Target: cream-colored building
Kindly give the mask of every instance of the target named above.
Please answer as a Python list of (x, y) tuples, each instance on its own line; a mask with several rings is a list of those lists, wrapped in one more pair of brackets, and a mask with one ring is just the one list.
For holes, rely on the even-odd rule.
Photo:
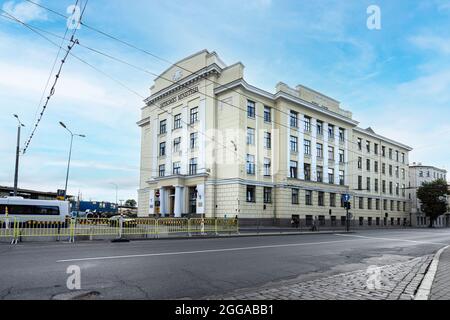
[(378, 135), (371, 129), (361, 129), (352, 117), (352, 113), (341, 108), (340, 103), (334, 99), (301, 85), (292, 88), (282, 82), (276, 85), (275, 94), (250, 85), (244, 78), (244, 65), (240, 62), (227, 66), (216, 53), (203, 50), (178, 62), (156, 78), (138, 124), (142, 129), (141, 176), (139, 195), (139, 215), (183, 216), (189, 214), (199, 214), (208, 217), (239, 217), (243, 223), (254, 223), (256, 219), (263, 223), (289, 224), (292, 219), (300, 219), (304, 224), (339, 225), (344, 224), (346, 215), (341, 199), (342, 194), (352, 194), (352, 218), (355, 225), (409, 224), (410, 205), (403, 188), (409, 183), (408, 158), (410, 147)]

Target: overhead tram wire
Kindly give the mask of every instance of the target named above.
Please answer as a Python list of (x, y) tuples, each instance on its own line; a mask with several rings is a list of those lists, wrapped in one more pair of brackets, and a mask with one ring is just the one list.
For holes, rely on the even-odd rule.
[[(143, 68), (111, 55), (85, 45), (78, 43), (79, 46), (98, 54), (102, 55), (108, 58), (129, 66), (135, 69), (140, 71), (154, 76), (159, 76), (155, 73), (147, 70)], [(141, 95), (118, 80), (112, 77), (100, 70), (94, 66), (76, 56), (74, 57), (79, 60), (88, 65), (104, 75), (133, 93), (143, 99), (145, 99), (145, 97)], [(209, 97), (217, 101), (238, 109), (245, 112), (247, 111), (237, 106), (221, 100), (214, 96), (209, 95), (200, 91), (200, 94), (204, 95), (205, 97)], [(289, 129), (293, 128), (277, 122), (273, 120), (273, 122), (280, 126)], [(350, 161), (346, 161), (343, 163), (348, 165), (354, 162), (360, 161), (357, 159), (355, 159)], [(373, 160), (380, 161), (381, 156), (374, 156), (376, 157), (368, 156)], [(359, 156), (363, 155), (356, 151), (348, 150), (349, 153), (353, 153)], [(345, 175), (349, 178), (355, 176), (360, 175), (360, 173), (356, 173), (351, 175)], [(160, 76), (164, 79), (168, 81), (174, 83), (178, 83), (173, 80)], [(160, 108), (155, 104), (157, 107), (170, 115), (174, 115), (167, 111)], [(299, 130), (299, 128), (295, 128), (294, 130)], [(344, 140), (351, 142), (350, 140), (346, 139)], [(256, 115), (259, 117), (263, 118), (262, 116)], [(53, 34), (53, 36), (58, 37), (58, 36)], [(290, 172), (287, 169), (286, 172)]]
[[(81, 25), (82, 25), (89, 29), (129, 47), (146, 54), (166, 63), (179, 68), (191, 74), (198, 75), (198, 72), (192, 71), (180, 65), (179, 65), (146, 50), (139, 47), (96, 28), (89, 25), (81, 21)], [(256, 102), (262, 103), (264, 106), (264, 103), (235, 89), (228, 87), (208, 78), (204, 79), (209, 82), (220, 85), (239, 95)], [(37, 3), (31, 0), (25, 0), (28, 2), (40, 7), (61, 17), (67, 18), (67, 16), (47, 7)], [(239, 107), (235, 106), (223, 101), (220, 101), (223, 103), (239, 109), (245, 111), (247, 111)], [(374, 161), (378, 161), (381, 159), (378, 157), (367, 156)], [(352, 144), (357, 145), (357, 143), (349, 139), (343, 139)], [(279, 112), (284, 114), (290, 117), (289, 113), (282, 110), (278, 110)], [(278, 124), (281, 126), (292, 129), (283, 124)], [(298, 121), (305, 122), (303, 118)], [(263, 116), (257, 115), (255, 116), (263, 118)], [(347, 150), (350, 152), (356, 152), (352, 150)], [(315, 127), (314, 125), (310, 124), (311, 127)]]
[[(154, 76), (158, 76), (157, 74), (135, 65), (121, 59), (82, 44), (78, 45), (96, 53), (107, 57), (118, 62), (122, 63), (141, 71), (150, 74)], [(216, 97), (208, 95), (202, 92), (199, 93), (205, 96), (209, 97), (223, 103), (240, 110), (246, 112), (246, 110), (225, 101), (221, 101)], [(113, 78), (106, 74), (102, 71), (95, 68), (94, 66), (90, 65), (90, 66), (103, 74), (107, 77), (123, 86), (134, 93), (137, 94), (135, 91), (129, 88), (119, 81)], [(376, 162), (382, 160), (380, 156), (367, 156)], [(349, 149), (348, 152), (361, 156), (362, 153)], [(275, 123), (282, 127), (294, 129), (290, 127), (272, 120)], [(233, 90), (242, 96), (255, 100), (251, 97), (245, 95), (237, 91)], [(67, 17), (54, 11), (50, 9), (42, 7), (63, 17)], [(343, 140), (356, 145), (357, 143), (348, 139)], [(344, 162), (347, 164), (358, 161), (358, 159), (353, 160)], [(163, 78), (172, 83), (178, 83), (171, 79)], [(171, 115), (173, 114), (170, 113), (156, 105), (160, 109)], [(74, 57), (89, 65), (86, 61), (82, 61), (79, 57)], [(300, 128), (294, 128), (295, 131), (299, 131)], [(214, 81), (207, 79), (209, 82), (216, 83)], [(144, 99), (146, 98), (138, 94), (139, 98), (140, 97)], [(289, 116), (291, 115), (280, 110), (281, 112), (286, 114)], [(90, 27), (85, 24), (81, 22), (83, 26)], [(355, 176), (359, 174), (357, 173), (350, 176)], [(138, 50), (145, 51), (145, 50), (137, 48)], [(261, 118), (264, 116), (255, 115)], [(186, 70), (194, 74), (196, 74), (188, 70)], [(315, 126), (311, 124), (311, 128)], [(32, 1), (26, 0), (32, 3)], [(119, 39), (120, 42), (124, 42), (122, 41)], [(131, 45), (126, 43), (124, 44)], [(104, 34), (108, 36), (110, 35)], [(89, 28), (93, 29), (92, 27)]]
[[(73, 40), (76, 32), (79, 26), (87, 5), (88, 0), (86, 0), (84, 7), (80, 15), (77, 25), (72, 33), (70, 40), (70, 44), (68, 46), (68, 50), (66, 50), (66, 53), (61, 61), (58, 71), (55, 75), (55, 79), (45, 102), (39, 115), (37, 110), (35, 116), (35, 124), (29, 136), (24, 145), (23, 154), (25, 154), (28, 149), (33, 138), (40, 123), (47, 108), (49, 102), (51, 98), (54, 94), (56, 89), (56, 85), (58, 81), (61, 74), (62, 68), (70, 52), (73, 48), (77, 42)], [(69, 27), (67, 26), (63, 39), (61, 43), (58, 47), (58, 53), (55, 59), (55, 61), (50, 74), (40, 102), (40, 105), (47, 89), (48, 85), (50, 79), (57, 61), (68, 31)], [(3, 10), (2, 10), (10, 16), (15, 20), (30, 29), (30, 27), (12, 15)], [(73, 9), (72, 14), (74, 13), (79, 0), (77, 0)]]
[[(92, 68), (110, 79), (126, 89), (136, 95), (140, 98), (144, 100), (146, 98), (134, 90), (130, 88), (120, 81), (111, 76), (93, 65), (74, 54), (66, 49), (66, 56), (70, 54), (72, 56), (76, 59)], [(56, 43), (29, 25), (25, 23), (14, 17), (14, 19), (48, 41), (54, 45), (58, 46)], [(174, 115), (156, 104), (152, 104), (162, 111), (170, 115)], [(239, 158), (239, 154), (233, 149), (221, 143), (217, 142), (226, 148), (234, 152)], [(215, 141), (215, 139), (210, 137), (205, 133), (199, 130), (200, 133), (212, 141)], [(71, 39), (72, 44), (76, 44), (75, 43), (79, 45), (79, 41)], [(191, 125), (183, 120), (181, 122), (185, 124), (189, 126)]]

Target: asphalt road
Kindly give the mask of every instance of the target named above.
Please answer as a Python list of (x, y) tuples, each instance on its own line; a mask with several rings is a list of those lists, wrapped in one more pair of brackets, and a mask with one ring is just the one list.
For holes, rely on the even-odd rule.
[(0, 244), (0, 299), (46, 299), (66, 297), (60, 294), (72, 293), (66, 286), (68, 267), (73, 265), (81, 267), (81, 292), (96, 291), (100, 299), (156, 299), (199, 298), (210, 295), (224, 294), (236, 289), (255, 287), (278, 281), (291, 279), (310, 280), (345, 272), (364, 269), (372, 265), (383, 265), (400, 262), (433, 253), (450, 242), (450, 230), (425, 230), (385, 230), (363, 231), (351, 234), (331, 234), (205, 239), (135, 241), (127, 243), (114, 243), (103, 241), (70, 243), (24, 243), (13, 246), (4, 243)]

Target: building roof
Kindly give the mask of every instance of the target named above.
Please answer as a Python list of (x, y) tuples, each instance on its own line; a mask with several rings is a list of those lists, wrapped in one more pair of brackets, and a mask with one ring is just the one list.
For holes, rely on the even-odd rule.
[(359, 132), (364, 133), (371, 136), (387, 142), (405, 149), (409, 151), (413, 151), (412, 147), (406, 145), (396, 141), (389, 138), (387, 138), (376, 133), (375, 132), (371, 127), (369, 127), (365, 129), (359, 127), (355, 127), (354, 130)]

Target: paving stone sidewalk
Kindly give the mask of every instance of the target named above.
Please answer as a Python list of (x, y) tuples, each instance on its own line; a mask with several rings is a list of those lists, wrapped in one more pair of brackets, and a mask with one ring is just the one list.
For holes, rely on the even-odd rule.
[(438, 265), (434, 280), (431, 288), (431, 292), (429, 298), (431, 300), (450, 300), (450, 248), (447, 248), (442, 252), (440, 256)]
[(266, 286), (251, 289), (239, 290), (224, 295), (208, 296), (203, 299), (226, 300), (264, 300), (268, 299), (273, 300), (412, 300), (433, 258), (433, 254), (421, 257), (417, 257), (405, 262), (382, 266), (372, 266), (364, 270), (359, 270), (307, 281), (292, 280)]

